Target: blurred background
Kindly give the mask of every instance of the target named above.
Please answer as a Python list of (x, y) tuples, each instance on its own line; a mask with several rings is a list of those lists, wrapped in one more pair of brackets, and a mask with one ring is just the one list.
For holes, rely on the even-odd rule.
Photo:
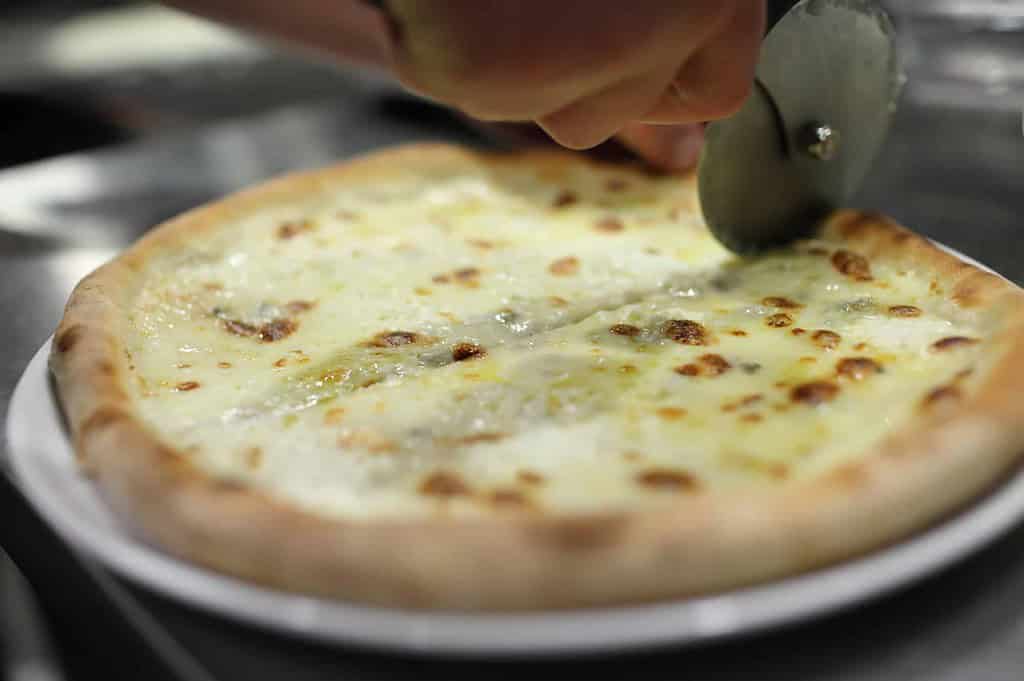
[(177, 129), (192, 129), (217, 121), (339, 96), (345, 90), (336, 67), (311, 62), (214, 25), (149, 3), (124, 0), (5, 0), (0, 3), (0, 168), (66, 153), (105, 145)]
[[(251, 115), (283, 107), (337, 99), (353, 88), (352, 78), (366, 78), (265, 43), (146, 2), (127, 0), (3, 0), (0, 4), (0, 168), (63, 153), (100, 146), (172, 129), (193, 128), (215, 121)], [(1024, 95), (1024, 3), (1015, 0), (883, 0), (900, 25), (905, 55), (914, 75), (911, 81), (912, 95), (967, 107), (1020, 108)], [(781, 13), (790, 2), (774, 2), (774, 13)]]

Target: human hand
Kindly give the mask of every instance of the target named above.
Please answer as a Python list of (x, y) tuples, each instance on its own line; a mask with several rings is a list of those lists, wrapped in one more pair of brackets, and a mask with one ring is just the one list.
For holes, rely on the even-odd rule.
[(694, 164), (703, 130), (693, 124), (728, 116), (742, 105), (750, 91), (764, 24), (764, 0), (635, 0), (627, 6), (617, 2), (551, 2), (547, 0), (389, 0), (385, 3), (395, 27), (391, 68), (409, 89), (486, 121), (534, 121), (561, 145), (578, 149), (593, 147), (617, 134), (624, 144), (661, 167), (678, 170)]

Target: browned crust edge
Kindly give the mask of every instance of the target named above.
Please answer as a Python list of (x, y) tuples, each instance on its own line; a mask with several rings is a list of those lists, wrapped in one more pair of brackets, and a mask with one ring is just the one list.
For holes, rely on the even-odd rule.
[(255, 490), (225, 485), (201, 473), (139, 421), (123, 386), (127, 361), (119, 337), (119, 310), (132, 294), (136, 277), (151, 254), (228, 218), (351, 178), (387, 177), (398, 167), (529, 162), (558, 170), (582, 163), (575, 155), (541, 152), (503, 158), (439, 145), (417, 145), (379, 153), (327, 169), (284, 177), (183, 215), (155, 229), (122, 256), (85, 278), (73, 292), (54, 340), (51, 362), (79, 458), (116, 512), (136, 525), (141, 536), (180, 558), (263, 585), (313, 595), (386, 606), (467, 610), (539, 610), (642, 602), (720, 591), (792, 575), (862, 554), (920, 531), (989, 490), (1016, 466), (1024, 438), (1024, 402), (1016, 393), (1024, 378), (1024, 294), (1015, 286), (964, 263), (883, 217), (844, 211), (832, 217), (823, 232), (871, 258), (895, 258), (933, 271), (958, 306), (999, 309), (1005, 320), (993, 343), (1007, 349), (978, 392), (942, 421), (914, 423), (856, 462), (814, 480), (784, 485), (762, 495), (696, 495), (657, 510), (582, 516), (505, 515), (473, 520), (335, 521), (301, 511)]

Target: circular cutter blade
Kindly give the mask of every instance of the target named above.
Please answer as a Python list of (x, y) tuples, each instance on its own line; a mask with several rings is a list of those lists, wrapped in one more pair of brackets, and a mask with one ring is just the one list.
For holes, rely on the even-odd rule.
[(707, 138), (699, 169), (700, 202), (708, 227), (726, 247), (742, 254), (773, 248), (811, 233), (824, 216), (847, 202), (858, 189), (886, 138), (902, 83), (892, 24), (877, 4), (868, 0), (802, 0), (773, 28), (763, 43), (753, 94), (735, 116), (708, 125)]

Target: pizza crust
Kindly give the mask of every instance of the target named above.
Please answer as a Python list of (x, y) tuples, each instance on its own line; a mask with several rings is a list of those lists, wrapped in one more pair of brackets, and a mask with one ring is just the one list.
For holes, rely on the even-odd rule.
[(427, 144), (385, 152), (320, 171), (286, 177), (191, 212), (160, 226), (119, 258), (87, 277), (74, 291), (55, 336), (51, 360), (78, 457), (116, 513), (133, 524), (141, 536), (182, 559), (272, 588), (375, 605), (411, 608), (520, 611), (618, 605), (714, 593), (793, 575), (865, 554), (929, 527), (989, 490), (1016, 468), (1024, 439), (1024, 402), (1016, 395), (1024, 375), (1024, 300), (1017, 287), (960, 261), (885, 218), (852, 212), (836, 213), (822, 229), (870, 258), (906, 262), (932, 273), (956, 306), (1000, 309), (1004, 324), (988, 342), (1006, 350), (983, 384), (955, 409), (915, 421), (857, 460), (814, 479), (787, 483), (755, 493), (690, 495), (655, 509), (578, 515), (513, 514), (482, 517), (343, 521), (301, 511), (260, 491), (216, 480), (198, 469), (140, 420), (126, 391), (126, 352), (119, 337), (120, 313), (152, 254), (171, 248), (233, 216), (312, 192), (356, 174), (387, 179), (393, 168), (413, 163), (425, 167), (480, 163), (532, 163), (558, 174), (578, 157), (546, 152), (505, 158)]

